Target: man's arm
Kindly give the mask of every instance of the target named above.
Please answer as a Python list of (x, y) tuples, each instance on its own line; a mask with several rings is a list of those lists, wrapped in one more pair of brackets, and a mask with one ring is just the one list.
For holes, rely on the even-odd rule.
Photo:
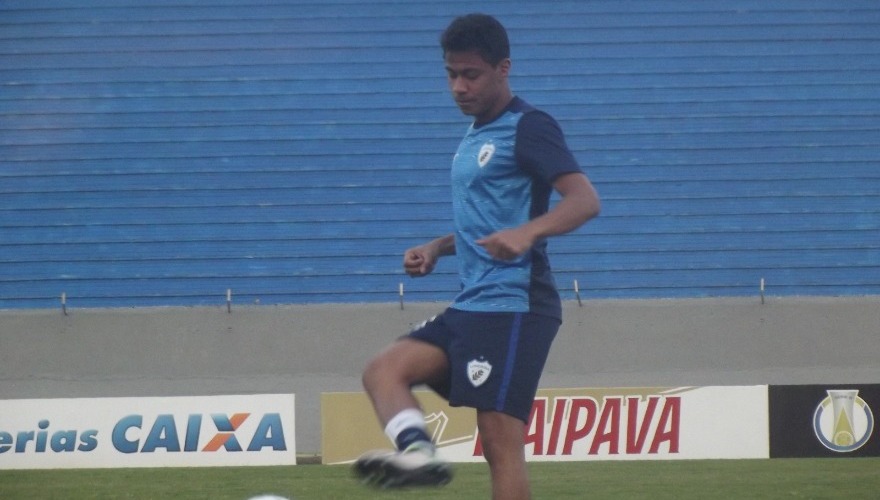
[(403, 263), (405, 272), (412, 277), (420, 277), (431, 273), (440, 257), (455, 254), (455, 238), (454, 234), (449, 234), (431, 241), (425, 244), (406, 250)]
[(512, 260), (528, 251), (538, 240), (572, 231), (599, 214), (601, 207), (598, 195), (587, 177), (581, 173), (569, 173), (558, 177), (553, 184), (554, 189), (561, 194), (561, 200), (548, 212), (518, 227), (499, 231), (477, 241), (493, 258), (501, 260)]

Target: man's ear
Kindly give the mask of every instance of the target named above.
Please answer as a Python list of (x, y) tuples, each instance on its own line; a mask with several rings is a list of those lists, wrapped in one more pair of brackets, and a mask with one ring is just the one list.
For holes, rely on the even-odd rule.
[(506, 58), (498, 63), (497, 67), (501, 72), (502, 75), (506, 77), (509, 76), (512, 63), (510, 58)]

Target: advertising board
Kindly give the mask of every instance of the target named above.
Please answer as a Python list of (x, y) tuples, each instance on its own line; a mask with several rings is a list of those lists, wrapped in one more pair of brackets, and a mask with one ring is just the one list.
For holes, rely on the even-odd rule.
[[(526, 432), (526, 455), (528, 461), (558, 461), (735, 458), (768, 458), (767, 386), (718, 386), (714, 387), (541, 389), (535, 398)], [(377, 448), (389, 448), (390, 444), (376, 420), (368, 399), (363, 393), (328, 393), (322, 395), (323, 463), (349, 463), (366, 450)], [(483, 460), (474, 410), (467, 408), (452, 408), (432, 392), (420, 391), (416, 395), (425, 410), (426, 422), (442, 458), (455, 462), (467, 462)]]
[(296, 463), (294, 394), (265, 394), (182, 397), (43, 399), (0, 400), (0, 469), (225, 466), (270, 465), (292, 465)]
[(807, 385), (771, 386), (769, 392), (770, 416), (770, 447), (771, 457), (845, 457), (880, 456), (880, 438), (877, 434), (874, 411), (880, 409), (880, 384), (831, 384), (827, 385)]

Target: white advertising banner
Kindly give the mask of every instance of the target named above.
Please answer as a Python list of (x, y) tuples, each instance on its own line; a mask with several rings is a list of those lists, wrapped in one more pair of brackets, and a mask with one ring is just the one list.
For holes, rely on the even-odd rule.
[[(540, 389), (535, 399), (526, 433), (526, 458), (530, 461), (644, 460), (751, 458), (769, 458), (768, 386), (714, 386), (708, 387)], [(368, 399), (362, 393), (331, 393), (322, 395), (323, 455), (324, 463), (348, 463), (369, 448), (388, 448), (389, 444), (375, 420)], [(427, 424), (442, 457), (453, 462), (483, 461), (483, 456), (474, 411), (466, 408), (450, 408), (442, 399), (429, 392), (418, 392), (417, 396), (425, 411)]]
[[(591, 391), (540, 391), (533, 406), (532, 415), (526, 438), (526, 453), (528, 461), (558, 461), (676, 459), (722, 459), (769, 458), (768, 386), (717, 386), (704, 387), (657, 389), (598, 389)], [(464, 444), (442, 448), (449, 460), (464, 461), (482, 459), (482, 452), (476, 439), (470, 449)]]
[(0, 469), (221, 466), (292, 465), (296, 463), (294, 394), (289, 394), (179, 397), (0, 400)]

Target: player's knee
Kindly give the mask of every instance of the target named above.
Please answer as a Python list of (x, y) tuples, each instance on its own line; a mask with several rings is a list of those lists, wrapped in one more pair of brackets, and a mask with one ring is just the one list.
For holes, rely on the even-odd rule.
[(368, 362), (362, 373), (362, 382), (363, 386), (368, 393), (371, 389), (379, 385), (382, 378), (383, 364), (378, 356)]
[(523, 459), (524, 436), (525, 428), (523, 423), (515, 418), (499, 412), (479, 412), (478, 417), (478, 424), (484, 455), (488, 461), (497, 464), (501, 463), (518, 462)]
[(370, 360), (367, 364), (362, 374), (362, 383), (367, 392), (371, 392), (373, 389), (388, 385), (392, 380), (396, 380), (400, 376), (396, 373), (397, 367), (392, 359), (388, 359), (387, 353), (381, 353)]

